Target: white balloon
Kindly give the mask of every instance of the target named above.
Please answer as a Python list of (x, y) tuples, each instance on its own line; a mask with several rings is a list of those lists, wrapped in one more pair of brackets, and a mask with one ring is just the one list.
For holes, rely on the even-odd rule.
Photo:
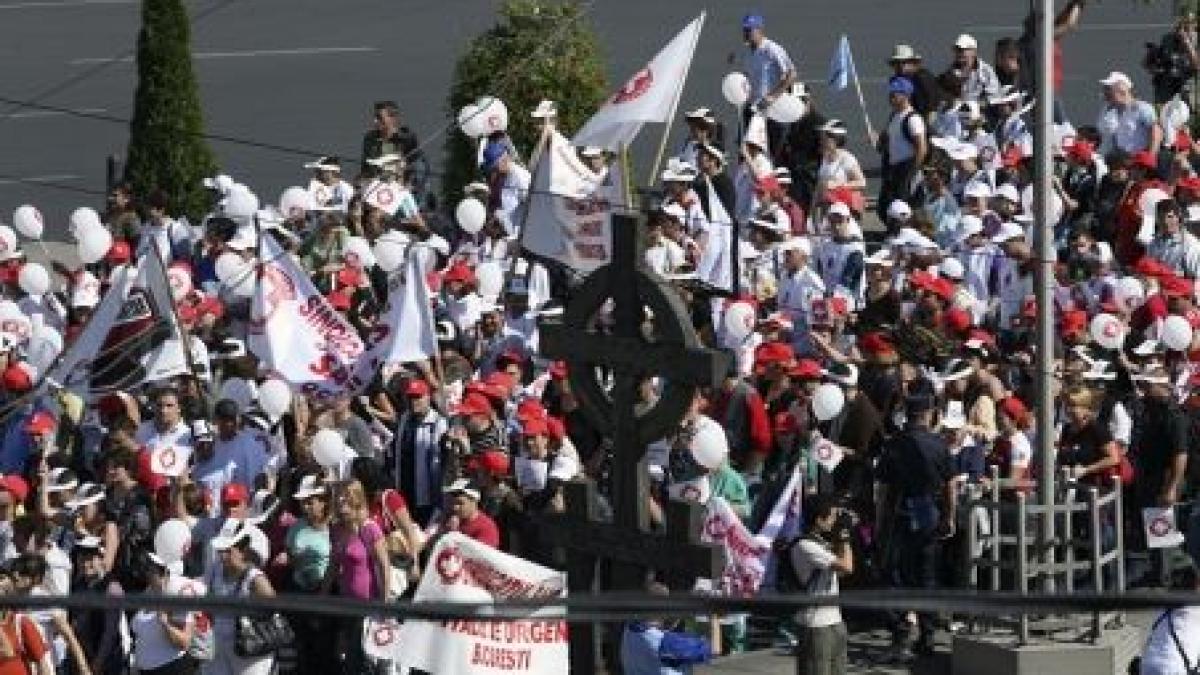
[(235, 280), (238, 275), (242, 272), (247, 265), (246, 260), (239, 254), (231, 251), (227, 251), (220, 254), (215, 262), (215, 272), (217, 279), (223, 283), (229, 283)]
[(483, 298), (492, 300), (498, 297), (503, 287), (504, 277), (504, 272), (499, 263), (495, 261), (486, 261), (479, 264), (476, 268), (475, 273), (478, 291)]
[(474, 104), (468, 104), (459, 111), (457, 119), (460, 130), (466, 135), (471, 138), (476, 138), (486, 132), (481, 122), (481, 115), (479, 115), (479, 107)]
[(292, 186), (285, 189), (281, 194), (279, 198), (279, 211), (287, 218), (300, 218), (304, 217), (305, 213), (313, 208), (313, 202), (311, 194), (305, 188), (298, 186)]
[(243, 185), (235, 185), (223, 202), (222, 209), (224, 214), (230, 218), (248, 220), (252, 218), (259, 208), (259, 201), (256, 195), (247, 187)]
[(1191, 346), (1193, 335), (1192, 327), (1185, 317), (1177, 315), (1170, 315), (1164, 321), (1162, 331), (1162, 341), (1170, 350), (1179, 351), (1185, 351)]
[(806, 113), (806, 107), (803, 101), (796, 95), (790, 93), (786, 93), (779, 96), (766, 111), (766, 116), (777, 123), (789, 124), (797, 121)]
[(742, 340), (748, 337), (754, 330), (756, 314), (754, 309), (750, 304), (743, 302), (736, 302), (729, 305), (724, 314), (724, 329), (727, 335), (736, 340)]
[(724, 77), (721, 87), (722, 93), (727, 102), (735, 106), (742, 106), (748, 101), (750, 93), (750, 85), (748, 80), (744, 74), (740, 72), (731, 72)]
[(278, 419), (290, 409), (292, 394), (289, 384), (277, 379), (271, 379), (263, 383), (259, 389), (259, 405), (266, 414), (273, 419)]
[(37, 240), (41, 238), (44, 231), (44, 218), (38, 209), (31, 205), (22, 205), (15, 210), (13, 216), (14, 226), (18, 232), (25, 237), (33, 240)]
[(314, 458), (321, 467), (330, 468), (339, 464), (344, 456), (344, 442), (339, 434), (334, 429), (321, 429), (313, 436), (311, 449)]
[(98, 213), (93, 209), (89, 207), (81, 207), (74, 210), (69, 217), (69, 229), (73, 236), (78, 240), (82, 237), (83, 232), (95, 226), (102, 226), (102, 222)]
[(408, 238), (397, 232), (395, 237), (390, 231), (378, 238), (374, 246), (373, 251), (376, 263), (384, 272), (390, 273), (396, 271), (403, 265), (408, 246)]
[(458, 224), (466, 233), (474, 235), (479, 232), (484, 225), (487, 216), (486, 207), (477, 198), (469, 197), (459, 202), (455, 210), (455, 217)]
[(92, 264), (98, 262), (105, 257), (113, 243), (112, 234), (101, 225), (97, 227), (91, 227), (79, 232), (78, 252), (80, 260), (85, 264)]
[(814, 393), (812, 400), (813, 413), (819, 421), (827, 421), (837, 416), (841, 411), (845, 402), (844, 392), (838, 385), (827, 383), (819, 386)]
[(231, 400), (238, 404), (239, 409), (245, 411), (256, 398), (257, 394), (256, 388), (254, 384), (244, 379), (235, 377), (227, 379), (222, 383), (219, 391), (218, 400), (227, 399)]
[(363, 269), (368, 269), (376, 264), (376, 260), (369, 243), (365, 238), (357, 236), (352, 236), (347, 239), (344, 251), (344, 259), (347, 264), (354, 267), (359, 267)]
[(18, 277), (18, 283), (20, 288), (29, 295), (34, 296), (41, 296), (48, 292), (50, 288), (50, 277), (45, 267), (37, 263), (27, 263), (21, 267)]
[(711, 418), (702, 417), (697, 420), (696, 431), (690, 442), (690, 448), (693, 456), (697, 463), (709, 470), (716, 470), (724, 463), (729, 452), (728, 441), (723, 428)]
[(1124, 343), (1125, 335), (1125, 327), (1119, 318), (1111, 314), (1105, 313), (1099, 313), (1090, 321), (1089, 332), (1092, 338), (1097, 344), (1106, 349), (1118, 349)]
[(496, 132), (506, 132), (509, 120), (507, 107), (500, 99), (493, 96), (484, 96), (477, 100), (476, 103), (479, 113), (477, 117), (479, 127), (484, 135)]
[(182, 560), (191, 548), (191, 528), (182, 519), (169, 519), (160, 524), (154, 535), (154, 549), (156, 554), (169, 564)]

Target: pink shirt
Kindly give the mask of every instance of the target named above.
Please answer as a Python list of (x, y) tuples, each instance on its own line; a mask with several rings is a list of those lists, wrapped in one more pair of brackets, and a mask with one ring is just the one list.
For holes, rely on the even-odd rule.
[(343, 532), (337, 546), (336, 556), (340, 569), (339, 583), (341, 595), (366, 600), (383, 598), (373, 559), (372, 553), (375, 543), (383, 538), (383, 533), (375, 522), (368, 520), (362, 528), (355, 534)]

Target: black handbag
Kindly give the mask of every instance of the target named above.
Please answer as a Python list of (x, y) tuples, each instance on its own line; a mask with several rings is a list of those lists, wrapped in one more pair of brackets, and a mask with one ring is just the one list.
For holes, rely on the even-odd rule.
[[(255, 658), (269, 655), (294, 641), (294, 632), (286, 617), (276, 611), (276, 613), (239, 617), (236, 626), (236, 636), (234, 650), (236, 655), (243, 658)], [(248, 590), (245, 586), (250, 570), (247, 570), (239, 584), (239, 592), (248, 594)]]

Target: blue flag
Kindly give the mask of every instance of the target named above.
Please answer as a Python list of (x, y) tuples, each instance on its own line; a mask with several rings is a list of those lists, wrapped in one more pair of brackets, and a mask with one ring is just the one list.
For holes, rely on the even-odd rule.
[(836, 90), (844, 90), (850, 83), (852, 79), (857, 79), (855, 68), (847, 36), (842, 35), (836, 51), (831, 62), (828, 83), (830, 87)]

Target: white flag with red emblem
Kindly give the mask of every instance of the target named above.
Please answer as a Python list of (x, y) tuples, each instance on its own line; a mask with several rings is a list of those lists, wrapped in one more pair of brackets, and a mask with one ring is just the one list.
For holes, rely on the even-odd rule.
[(614, 151), (629, 145), (643, 125), (648, 122), (669, 123), (687, 76), (705, 17), (703, 13), (688, 25), (650, 61), (647, 66), (641, 69), (594, 114), (576, 134), (572, 141), (575, 146), (597, 146)]
[(365, 345), (353, 325), (320, 294), (309, 277), (271, 237), (262, 237), (263, 262), (252, 302), (247, 347), (265, 366), (285, 381), (309, 395), (320, 398), (336, 397), (356, 391), (366, 384), (356, 367), (365, 350)]
[(371, 358), (377, 364), (409, 363), (433, 359), (437, 352), (437, 345), (432, 307), (432, 296), (426, 280), (426, 257), (416, 250), (410, 251), (403, 275), (393, 273), (389, 280), (388, 304), (384, 311), (383, 319), (377, 328)]

